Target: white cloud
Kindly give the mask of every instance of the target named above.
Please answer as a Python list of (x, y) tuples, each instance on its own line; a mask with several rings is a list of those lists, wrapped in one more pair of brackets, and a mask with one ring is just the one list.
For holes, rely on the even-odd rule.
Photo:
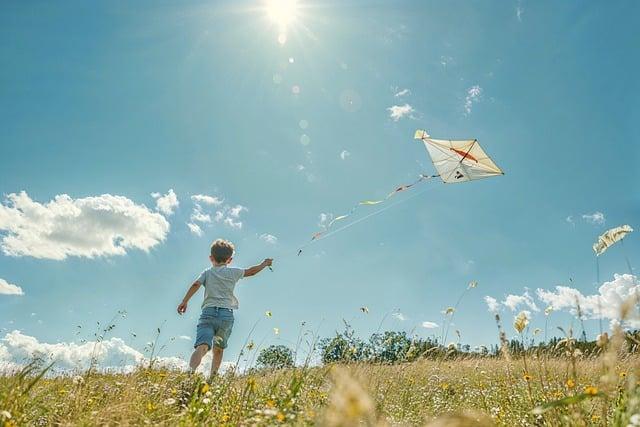
[(24, 293), (21, 287), (17, 285), (9, 283), (5, 280), (1, 278), (0, 279), (0, 295), (14, 295), (19, 296), (24, 295)]
[(345, 159), (351, 155), (351, 153), (350, 152), (346, 150), (342, 150), (340, 154), (340, 158), (343, 160), (347, 160)]
[(203, 223), (210, 223), (211, 221), (211, 216), (208, 214), (203, 213), (200, 206), (197, 206), (192, 212), (190, 216), (190, 221), (191, 219), (192, 223), (198, 222)]
[(190, 231), (194, 234), (198, 236), (202, 236), (203, 232), (200, 226), (194, 223), (187, 223), (187, 225)]
[(406, 95), (408, 95), (412, 92), (407, 88), (400, 90), (397, 92), (396, 92), (394, 96), (397, 97), (402, 97)]
[(189, 341), (193, 339), (189, 336), (185, 335), (181, 335), (177, 337), (180, 339)]
[(423, 328), (430, 329), (434, 329), (439, 327), (439, 325), (437, 323), (429, 321), (423, 321), (421, 325)]
[[(552, 307), (554, 311), (564, 310), (576, 315), (578, 304), (582, 313), (586, 318), (597, 319), (608, 319), (614, 322), (620, 321), (623, 302), (640, 296), (640, 283), (636, 276), (628, 274), (615, 274), (613, 281), (605, 283), (599, 287), (597, 294), (585, 295), (577, 289), (565, 286), (556, 286), (554, 291), (538, 289), (536, 294), (540, 300)], [(640, 327), (640, 322), (637, 318), (628, 321), (629, 326)]]
[(276, 244), (278, 239), (277, 238), (276, 236), (269, 234), (264, 233), (259, 236), (259, 238), (267, 243), (272, 244)]
[(220, 198), (213, 196), (201, 194), (191, 195), (191, 200), (195, 203), (208, 204), (206, 205), (218, 206), (222, 204), (224, 202)]
[[(223, 204), (223, 200), (219, 197), (199, 194), (191, 196), (194, 206), (193, 210), (190, 216), (190, 223), (186, 224), (195, 235), (202, 235), (202, 228), (196, 223), (207, 224), (213, 221), (222, 223), (234, 229), (242, 229), (243, 223), (240, 219), (241, 213), (248, 211), (247, 207), (237, 204), (234, 206)], [(218, 207), (212, 219), (211, 215), (205, 211), (206, 207), (202, 205), (216, 206)]]
[(405, 321), (406, 319), (406, 317), (400, 312), (396, 312), (392, 314), (392, 316), (400, 321)]
[[(41, 358), (45, 364), (54, 362), (54, 371), (59, 372), (74, 370), (86, 370), (93, 360), (99, 370), (104, 370), (129, 372), (142, 365), (148, 364), (148, 359), (139, 351), (129, 346), (120, 338), (115, 337), (99, 342), (87, 342), (79, 344), (72, 342), (46, 343), (40, 342), (34, 337), (26, 335), (17, 330), (15, 330), (6, 334), (0, 341), (0, 372), (4, 372), (18, 369), (34, 358)], [(184, 359), (176, 357), (161, 357), (156, 359), (155, 364), (171, 369), (186, 370), (189, 366)], [(209, 351), (198, 371), (207, 372), (210, 368), (211, 358)], [(232, 364), (227, 362), (223, 366), (227, 368)]]
[(66, 194), (55, 196), (53, 200), (43, 204), (32, 200), (26, 192), (9, 194), (0, 207), (0, 246), (6, 255), (19, 257), (28, 256), (47, 259), (62, 260), (70, 256), (93, 258), (99, 256), (125, 255), (129, 249), (138, 249), (146, 251), (164, 241), (170, 228), (169, 223), (161, 214), (153, 212), (143, 205), (138, 205), (126, 197), (107, 194), (99, 196), (74, 199)]
[(464, 105), (465, 115), (469, 115), (471, 113), (473, 104), (479, 101), (479, 99), (482, 94), (482, 88), (478, 85), (474, 85), (467, 90), (467, 94), (466, 96)]
[(173, 215), (175, 208), (179, 207), (179, 202), (177, 197), (173, 189), (169, 189), (168, 194), (162, 195), (159, 193), (152, 193), (151, 195), (156, 201), (156, 209), (167, 216)]
[(388, 108), (389, 114), (390, 118), (397, 122), (402, 118), (406, 116), (411, 117), (411, 114), (415, 111), (412, 106), (408, 104), (402, 105), (394, 105)]
[(488, 310), (492, 313), (496, 313), (499, 311), (500, 307), (500, 303), (494, 298), (490, 296), (485, 296), (484, 299), (488, 307)]
[(606, 222), (605, 216), (602, 212), (596, 211), (596, 212), (589, 214), (583, 214), (582, 217), (585, 221), (595, 225), (602, 225)]
[(512, 311), (516, 311), (519, 306), (523, 305), (528, 307), (534, 311), (539, 311), (539, 309), (535, 303), (529, 292), (525, 287), (525, 292), (521, 295), (517, 295), (509, 294), (502, 302), (503, 305), (508, 308)]

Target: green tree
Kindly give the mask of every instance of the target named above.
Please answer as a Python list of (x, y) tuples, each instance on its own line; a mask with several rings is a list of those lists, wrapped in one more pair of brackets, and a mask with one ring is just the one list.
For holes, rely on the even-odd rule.
[(262, 349), (257, 359), (257, 367), (269, 369), (280, 369), (294, 366), (294, 359), (292, 350), (284, 345), (272, 345), (264, 349)]

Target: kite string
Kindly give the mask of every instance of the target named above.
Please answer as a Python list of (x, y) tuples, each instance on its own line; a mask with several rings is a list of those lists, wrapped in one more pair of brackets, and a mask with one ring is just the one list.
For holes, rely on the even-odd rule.
[(363, 217), (341, 227), (331, 231), (299, 247), (299, 251), (307, 247), (315, 242), (325, 239), (335, 234), (351, 227), (361, 222), (379, 214), (393, 207), (406, 202), (423, 194), (428, 191), (433, 189), (434, 187), (430, 186), (408, 197), (390, 204), (378, 210), (368, 214)]
[(629, 274), (633, 275), (633, 269), (624, 246), (624, 238), (619, 242), (621, 242), (621, 246), (624, 257), (629, 271)]

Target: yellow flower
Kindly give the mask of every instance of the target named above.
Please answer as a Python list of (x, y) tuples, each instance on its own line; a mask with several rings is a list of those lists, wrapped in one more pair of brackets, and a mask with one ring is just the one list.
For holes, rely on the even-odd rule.
[(155, 407), (155, 405), (153, 403), (149, 402), (147, 404), (147, 411), (153, 411)]
[(276, 417), (279, 422), (283, 422), (284, 421), (286, 417), (285, 416), (282, 412), (278, 412), (276, 416)]
[(584, 393), (588, 395), (594, 396), (594, 395), (598, 394), (598, 389), (594, 386), (586, 386), (584, 389)]
[(200, 392), (203, 394), (209, 391), (210, 387), (207, 383), (203, 383), (205, 384), (202, 384)]
[(600, 416), (595, 414), (591, 416), (591, 420), (595, 422), (598, 422), (600, 420)]
[(256, 380), (253, 378), (249, 378), (247, 382), (249, 390), (253, 392), (254, 391), (256, 390)]
[(229, 421), (230, 417), (229, 415), (225, 413), (222, 417), (222, 421), (225, 422)]
[(276, 407), (275, 406), (275, 401), (273, 400), (268, 400), (266, 403), (266, 405), (270, 408)]
[(532, 378), (529, 374), (525, 373), (523, 377), (524, 380), (528, 382), (532, 380)]
[(572, 378), (568, 378), (566, 381), (566, 384), (567, 388), (571, 388), (570, 389), (575, 387), (575, 382)]
[(620, 378), (624, 379), (625, 377), (626, 379), (627, 373), (625, 372), (620, 372), (619, 374)]

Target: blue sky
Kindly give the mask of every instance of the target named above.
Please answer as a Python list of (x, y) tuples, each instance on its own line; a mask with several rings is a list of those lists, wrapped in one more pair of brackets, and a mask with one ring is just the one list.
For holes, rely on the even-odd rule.
[[(496, 342), (496, 331), (483, 297), (515, 295), (566, 284), (588, 295), (597, 292), (592, 242), (607, 228), (627, 223), (637, 228), (639, 215), (636, 125), (640, 120), (638, 105), (636, 3), (534, 2), (319, 2), (299, 0), (296, 17), (286, 28), (286, 42), (277, 40), (281, 30), (268, 17), (261, 1), (243, 2), (112, 2), (90, 5), (85, 2), (2, 2), (0, 17), (0, 190), (4, 196), (25, 191), (31, 201), (44, 204), (65, 193), (74, 201), (106, 194), (122, 196), (146, 212), (134, 233), (147, 233), (146, 220), (169, 227), (156, 242), (133, 245), (120, 254), (51, 259), (37, 242), (18, 254), (7, 250), (11, 219), (0, 217), (0, 279), (20, 287), (25, 295), (0, 295), (0, 337), (13, 329), (47, 343), (79, 341), (122, 308), (129, 313), (112, 333), (139, 351), (161, 325), (162, 339), (194, 335), (201, 294), (195, 297), (185, 318), (174, 311), (191, 280), (208, 265), (207, 250), (213, 238), (225, 237), (237, 243), (236, 265), (248, 266), (274, 256), (275, 270), (241, 282), (237, 292), (241, 304), (226, 360), (234, 360), (254, 323), (260, 320), (253, 337), (257, 343), (295, 343), (301, 323), (325, 336), (342, 327), (342, 319), (349, 320), (362, 336), (375, 331), (384, 315), (398, 309), (406, 320), (388, 316), (383, 328), (413, 331), (425, 337), (440, 332), (419, 327), (424, 320), (442, 324), (442, 310), (453, 304), (472, 279), (479, 283), (463, 300), (454, 322), (464, 341), (475, 345)], [(507, 175), (459, 185), (421, 184), (430, 190), (295, 254), (317, 228), (320, 213), (342, 214), (357, 200), (384, 196), (393, 188), (434, 170), (423, 147), (411, 138), (419, 127), (436, 137), (456, 139), (477, 138)], [(186, 226), (196, 207), (190, 196), (201, 194), (225, 200), (220, 206), (200, 205), (212, 218), (197, 236)], [(628, 273), (622, 247), (615, 247), (601, 257), (601, 279), (613, 281), (613, 273)], [(154, 193), (166, 194), (172, 188), (180, 202), (171, 215), (156, 212)], [(169, 341), (165, 354), (183, 356), (191, 352), (191, 340)], [(630, 235), (623, 248), (633, 265), (640, 248), (637, 237)], [(411, 111), (394, 120), (388, 108), (409, 104)], [(551, 323), (567, 325), (572, 318), (556, 312)], [(545, 323), (543, 314), (533, 312), (532, 327)], [(588, 332), (596, 333), (598, 321), (587, 321)], [(264, 233), (277, 237), (275, 245), (260, 238)], [(75, 233), (82, 238), (84, 223), (75, 223)], [(94, 240), (75, 242), (86, 251)], [(234, 217), (232, 207), (246, 207)]]

